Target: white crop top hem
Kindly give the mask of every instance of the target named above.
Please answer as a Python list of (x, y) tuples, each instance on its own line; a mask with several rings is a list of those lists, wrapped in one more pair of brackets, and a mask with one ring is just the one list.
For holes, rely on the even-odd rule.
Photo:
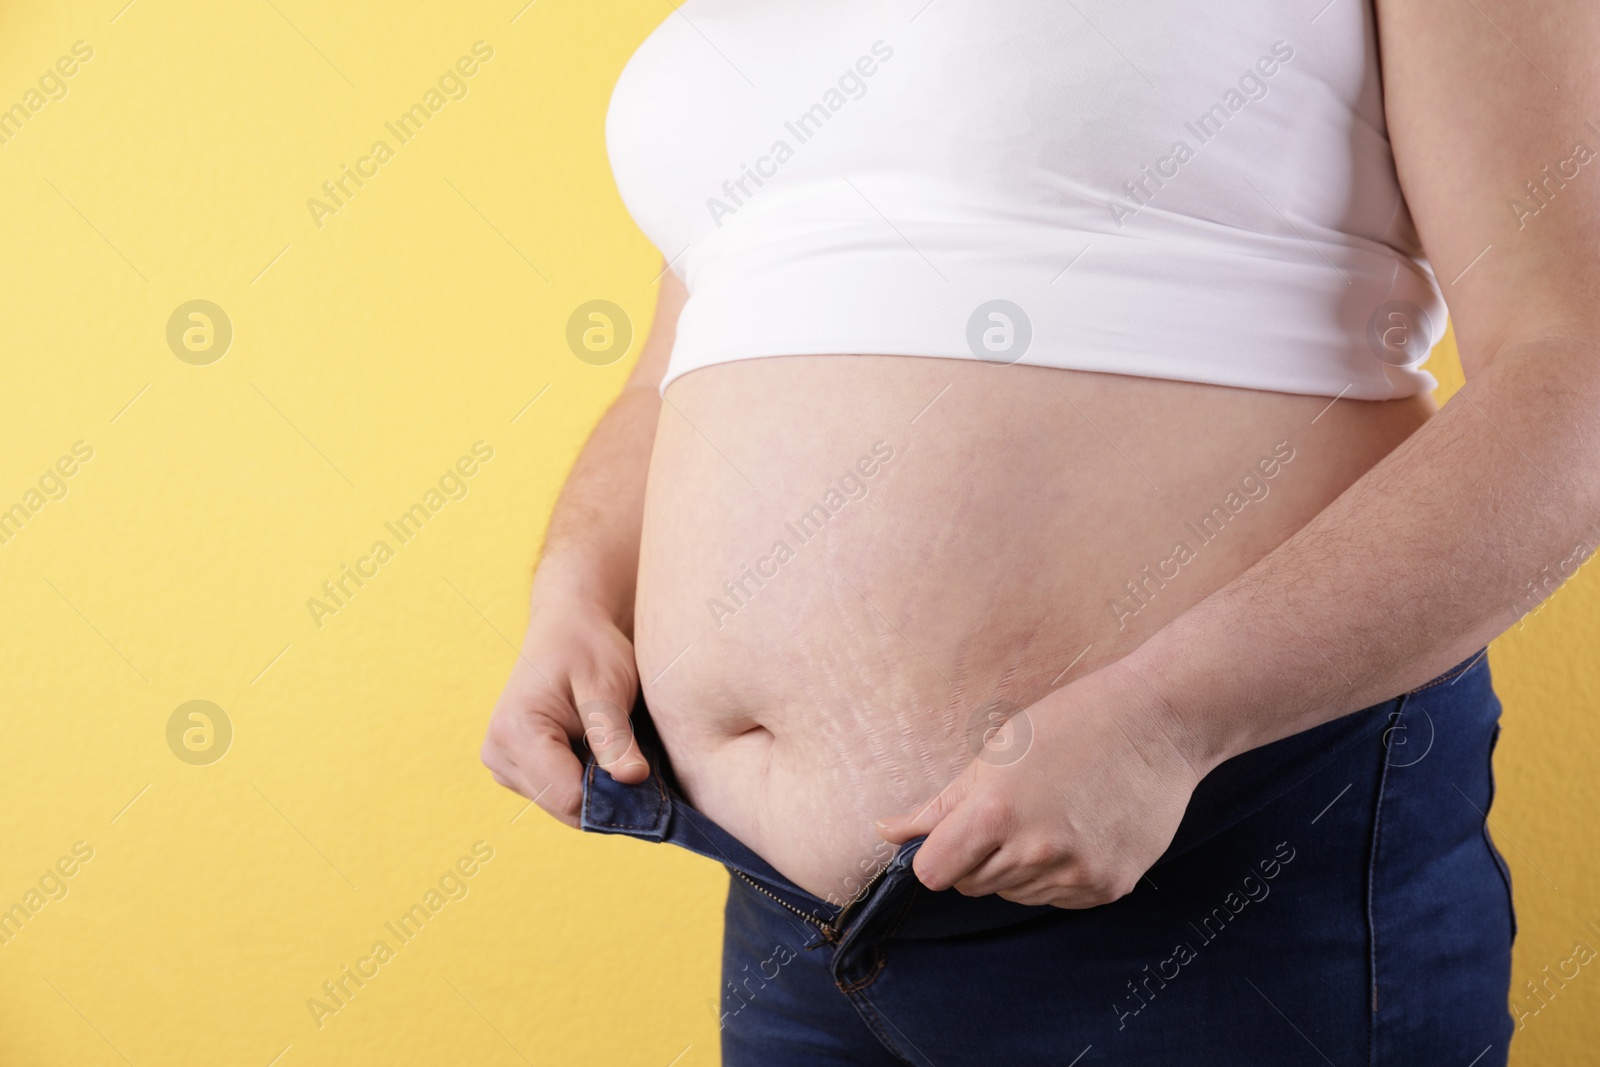
[[(690, 298), (679, 317), (675, 347), (661, 389), (694, 370), (755, 357), (828, 354), (920, 356), (976, 360), (969, 329), (973, 311), (997, 298), (1014, 303), (1027, 318), (1032, 337), (1019, 359), (1001, 353), (990, 361), (1178, 380), (1288, 393), (1380, 401), (1431, 390), (1438, 383), (1425, 371), (1376, 359), (1364, 335), (1350, 336), (1332, 316), (1320, 271), (1302, 265), (1233, 259), (1215, 246), (1195, 245), (1190, 259), (1170, 256), (1160, 272), (1136, 264), (1119, 268), (1117, 251), (1068, 232), (1052, 258), (1024, 256), (1012, 245), (992, 240), (979, 243), (982, 258), (1002, 258), (960, 271), (949, 261), (938, 264), (948, 281), (911, 249), (880, 248), (866, 254), (831, 229), (823, 240), (846, 245), (842, 250), (764, 248), (764, 255), (788, 258), (781, 277), (729, 253), (694, 292), (713, 291), (714, 299)], [(1426, 308), (1437, 300), (1431, 272), (1398, 262), (1389, 249), (1347, 249), (1334, 260), (1351, 277), (1369, 277), (1370, 302), (1398, 299)], [(1240, 323), (1262, 317), (1262, 304), (1271, 300), (1275, 310), (1241, 346)], [(928, 247), (949, 247), (924, 232), (913, 240)], [(1124, 269), (1143, 270), (1137, 286), (1127, 284)], [(1296, 285), (1295, 272), (1313, 275)]]

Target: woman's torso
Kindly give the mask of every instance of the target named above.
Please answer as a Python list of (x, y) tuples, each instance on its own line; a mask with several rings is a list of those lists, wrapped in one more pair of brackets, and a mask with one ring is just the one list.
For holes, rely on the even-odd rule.
[(861, 866), (888, 857), (871, 822), (916, 808), (972, 760), (992, 711), (1030, 705), (1054, 687), (1124, 654), (1166, 621), (1246, 569), (1314, 515), (1428, 417), (1429, 399), (1356, 402), (1053, 369), (899, 357), (827, 355), (734, 362), (685, 377), (667, 391), (650, 476), (638, 589), (636, 644), (646, 698), (689, 800), (818, 897), (847, 899), (860, 884)]
[[(617, 87), (608, 134), (624, 199), (688, 285), (651, 468), (639, 578), (636, 642), (645, 695), (690, 800), (810, 892), (842, 900), (886, 854), (871, 821), (918, 806), (969, 762), (991, 712), (1022, 706), (1118, 655), (1270, 551), (1411, 432), (1432, 410), (1416, 359), (1442, 328), (1441, 306), (1394, 179), (1377, 87), (1370, 7), (1334, 4), (1323, 15), (1277, 0), (1199, 10), (1173, 4), (782, 3), (691, 0), (642, 47)], [(969, 327), (997, 297), (1027, 319), (1028, 346), (983, 352)], [(861, 56), (877, 55), (860, 93), (828, 94)], [(786, 127), (814, 103), (836, 107), (812, 129)], [(790, 155), (762, 154), (786, 138)]]

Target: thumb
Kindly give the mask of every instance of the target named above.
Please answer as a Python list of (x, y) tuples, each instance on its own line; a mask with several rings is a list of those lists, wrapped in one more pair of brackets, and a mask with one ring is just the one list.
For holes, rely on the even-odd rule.
[(593, 752), (597, 765), (623, 784), (636, 784), (648, 778), (649, 767), (634, 734), (625, 704), (605, 697), (598, 697), (580, 702), (577, 708), (585, 745)]
[(915, 837), (927, 835), (953, 810), (959, 805), (972, 790), (975, 783), (975, 764), (970, 764), (959, 776), (914, 813), (878, 820), (875, 827), (880, 836), (891, 843), (902, 844)]

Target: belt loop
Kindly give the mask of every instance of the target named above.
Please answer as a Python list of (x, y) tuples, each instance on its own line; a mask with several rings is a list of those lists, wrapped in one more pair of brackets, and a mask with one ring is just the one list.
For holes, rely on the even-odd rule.
[(623, 834), (660, 842), (666, 836), (671, 815), (671, 807), (659, 771), (654, 764), (646, 781), (635, 785), (627, 785), (616, 781), (610, 774), (601, 775), (591, 754), (585, 769), (580, 825), (586, 831)]

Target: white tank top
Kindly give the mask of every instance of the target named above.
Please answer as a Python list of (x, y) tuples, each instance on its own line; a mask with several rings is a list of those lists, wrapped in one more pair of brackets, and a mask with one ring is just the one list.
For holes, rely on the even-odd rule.
[(1371, 0), (946, 0), (687, 0), (638, 49), (619, 78), (606, 119), (609, 157), (625, 205), (689, 290), (665, 380), (726, 361), (775, 355), (857, 353), (980, 359), (1361, 399), (1409, 397), (1436, 385), (1418, 365), (1445, 330), (1445, 308), (1398, 184), (1383, 109)]

